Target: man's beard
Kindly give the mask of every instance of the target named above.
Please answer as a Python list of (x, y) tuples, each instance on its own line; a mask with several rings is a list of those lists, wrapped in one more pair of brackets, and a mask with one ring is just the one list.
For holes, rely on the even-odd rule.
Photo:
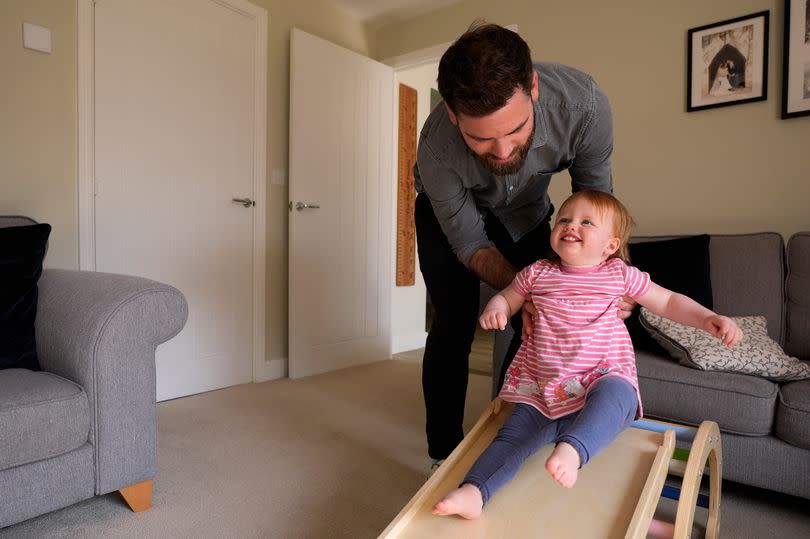
[(494, 174), (499, 176), (515, 174), (521, 169), (525, 161), (527, 155), (532, 145), (535, 130), (533, 122), (530, 135), (522, 146), (515, 148), (510, 156), (511, 160), (507, 162), (498, 162), (497, 157), (490, 154), (486, 154), (480, 155), (470, 150), (477, 160), (488, 170)]

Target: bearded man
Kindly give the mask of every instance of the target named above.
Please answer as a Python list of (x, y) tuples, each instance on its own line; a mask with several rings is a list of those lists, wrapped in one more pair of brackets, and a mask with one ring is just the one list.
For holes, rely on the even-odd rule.
[[(517, 33), (493, 24), (475, 24), (445, 52), (439, 64), (438, 87), (444, 102), (433, 109), (421, 132), (414, 171), (417, 194), (415, 216), (419, 263), (434, 310), (424, 352), (422, 382), (425, 402), (428, 451), (435, 468), (463, 438), (462, 426), (467, 386), (469, 355), (479, 311), (480, 280), (499, 290), (510, 284), (518, 270), (549, 254), (550, 222), (554, 209), (547, 192), (552, 175), (568, 169), (573, 191), (591, 189), (612, 192), (611, 158), (613, 146), (613, 124), (610, 103), (591, 76), (573, 68), (553, 63), (533, 63), (528, 45)], [(520, 345), (521, 327), (520, 314), (510, 321), (516, 333), (500, 373), (500, 378)]]

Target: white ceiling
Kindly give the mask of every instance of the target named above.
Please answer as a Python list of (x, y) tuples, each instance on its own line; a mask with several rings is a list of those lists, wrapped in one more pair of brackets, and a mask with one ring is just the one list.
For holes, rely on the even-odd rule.
[(342, 7), (363, 22), (375, 24), (390, 23), (405, 20), (458, 2), (461, 0), (330, 0), (335, 4)]

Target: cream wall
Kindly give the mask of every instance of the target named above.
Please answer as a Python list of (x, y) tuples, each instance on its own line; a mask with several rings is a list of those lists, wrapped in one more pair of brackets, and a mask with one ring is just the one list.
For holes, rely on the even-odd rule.
[[(0, 214), (24, 214), (53, 225), (46, 266), (76, 269), (78, 265), (77, 95), (77, 5), (75, 0), (1, 0), (0, 5), (0, 65), (4, 74), (0, 89)], [(267, 270), (268, 359), (287, 358), (287, 201), (289, 70), (289, 35), (291, 27), (295, 26), (362, 54), (369, 52), (365, 29), (358, 20), (324, 0), (254, 0), (255, 4), (265, 8), (269, 13), (268, 44), (268, 161)], [(23, 21), (47, 27), (52, 31), (53, 51), (50, 55), (23, 49), (21, 31)], [(324, 91), (328, 91), (328, 83), (324, 80)]]
[[(267, 349), (270, 360), (287, 357), (287, 185), (289, 74), (289, 31), (293, 25), (362, 54), (388, 58), (455, 39), (476, 16), (503, 24), (517, 24), (538, 58), (569, 63), (592, 73), (611, 98), (616, 118), (616, 145), (614, 167), (616, 190), (635, 213), (639, 233), (777, 231), (785, 235), (810, 228), (806, 202), (810, 197), (810, 159), (806, 157), (810, 131), (810, 117), (780, 121), (782, 0), (736, 0), (663, 2), (574, 0), (540, 9), (534, 2), (503, 0), (495, 4), (478, 0), (466, 0), (409, 22), (375, 30), (369, 43), (366, 29), (354, 18), (324, 0), (254, 0), (269, 12), (268, 73), (268, 268)], [(4, 74), (0, 92), (0, 214), (25, 214), (54, 225), (46, 266), (78, 268), (78, 247), (76, 67), (76, 2), (72, 0), (1, 0), (0, 5), (0, 64)], [(766, 9), (771, 9), (768, 101), (685, 114), (686, 29)], [(49, 27), (53, 35), (52, 55), (22, 49), (22, 21)], [(564, 176), (554, 181), (553, 194), (557, 201), (568, 191)]]
[[(378, 29), (371, 35), (375, 58), (387, 58), (455, 39), (478, 16), (503, 25), (516, 24), (537, 58), (570, 64), (592, 74), (611, 100), (615, 119), (614, 180), (616, 193), (626, 202), (638, 223), (637, 234), (698, 233), (702, 232), (725, 233), (773, 230), (787, 237), (798, 230), (810, 230), (810, 157), (810, 117), (780, 120), (781, 94), (783, 0), (685, 0), (673, 2), (577, 0), (548, 2), (466, 0), (411, 21)], [(685, 113), (686, 34), (687, 29), (770, 9), (770, 36), (767, 101)], [(570, 191), (568, 175), (558, 175), (552, 182), (552, 198), (558, 202)]]
[[(3, 73), (0, 88), (0, 214), (22, 214), (52, 225), (46, 266), (76, 268), (78, 264), (78, 193), (77, 172), (76, 5), (75, 1), (53, 0), (1, 0), (0, 5), (0, 69)], [(52, 32), (52, 54), (47, 54), (22, 48), (22, 21), (50, 28)]]
[[(423, 347), (427, 334), (425, 330), (426, 306), (426, 288), (417, 257), (415, 261), (415, 283), (411, 286), (396, 286), (395, 273), (391, 277), (392, 288), (391, 295), (391, 352), (396, 353)], [(437, 87), (436, 83), (438, 62), (431, 62), (426, 64), (396, 71), (395, 78), (396, 85), (404, 84), (416, 90), (417, 94), (417, 112), (416, 125), (417, 137), (430, 112), (430, 90)], [(396, 253), (396, 224), (397, 216), (395, 211), (391, 217), (392, 241), (392, 252)], [(392, 209), (397, 207), (397, 191), (393, 189)]]

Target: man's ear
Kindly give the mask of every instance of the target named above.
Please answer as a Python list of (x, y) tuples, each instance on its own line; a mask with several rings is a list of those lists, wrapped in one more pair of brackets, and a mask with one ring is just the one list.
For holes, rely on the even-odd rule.
[(456, 126), (458, 125), (458, 120), (456, 115), (449, 106), (446, 102), (444, 104), (446, 108), (448, 115), (449, 118), (452, 124)]
[(538, 101), (539, 97), (539, 76), (536, 70), (533, 73), (532, 83), (531, 90), (531, 97), (534, 102)]

